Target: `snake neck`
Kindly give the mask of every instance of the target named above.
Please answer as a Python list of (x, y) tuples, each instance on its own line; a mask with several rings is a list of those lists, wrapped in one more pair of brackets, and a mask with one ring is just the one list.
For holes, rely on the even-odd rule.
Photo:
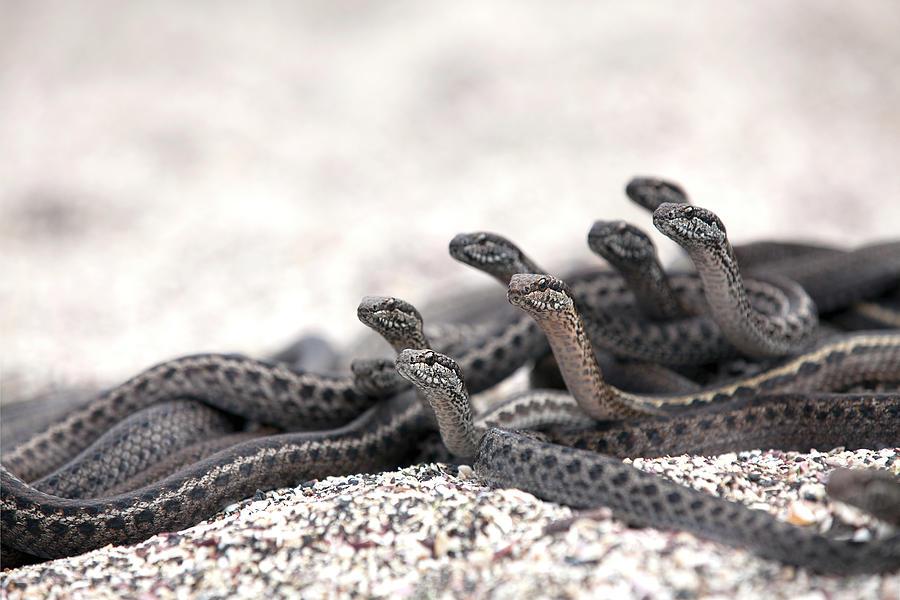
[(602, 371), (595, 358), (593, 349), (582, 320), (576, 310), (559, 315), (547, 316), (542, 314), (532, 313), (548, 340), (567, 387), (577, 403), (588, 415), (599, 420), (613, 420), (644, 414), (620, 399), (615, 389), (604, 381)]
[(395, 352), (401, 352), (403, 349), (410, 348), (422, 349), (432, 347), (422, 328), (417, 328), (405, 328), (401, 330), (389, 333), (389, 332), (378, 331), (390, 345)]
[(666, 320), (686, 317), (688, 313), (682, 306), (656, 256), (639, 264), (617, 267), (620, 273), (634, 294), (636, 303), (641, 312), (649, 318), (655, 320)]
[(617, 271), (633, 294), (635, 303), (642, 314), (651, 320), (665, 320), (686, 316), (686, 312), (681, 306), (659, 261), (655, 246), (643, 231), (623, 221), (614, 222), (596, 221), (588, 235), (588, 244), (593, 252), (604, 259)]
[[(697, 269), (711, 313), (728, 341), (748, 356), (760, 359), (780, 357), (791, 352), (808, 339), (803, 331), (799, 331), (789, 319), (767, 316), (753, 307), (747, 294), (732, 246), (726, 239), (722, 244), (689, 249), (689, 254)], [(807, 314), (810, 307), (802, 307)]]
[(432, 409), (442, 440), (449, 451), (460, 458), (471, 459), (476, 455), (480, 439), (484, 432), (482, 428), (476, 428), (473, 421), (468, 393), (464, 385), (451, 389), (446, 387), (417, 385)]

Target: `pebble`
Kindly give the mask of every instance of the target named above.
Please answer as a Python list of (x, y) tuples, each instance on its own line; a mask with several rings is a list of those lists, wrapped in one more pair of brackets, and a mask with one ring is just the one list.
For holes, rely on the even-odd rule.
[[(466, 465), (457, 469), (443, 464), (425, 464), (379, 474), (329, 478), (275, 491), (231, 506), (210, 520), (181, 532), (162, 534), (130, 547), (108, 546), (86, 554), (3, 572), (0, 581), (1, 598), (260, 598), (516, 598), (540, 596), (566, 598), (807, 598), (896, 600), (900, 595), (900, 574), (847, 577), (823, 576), (758, 558), (745, 551), (702, 540), (683, 532), (628, 528), (603, 509), (578, 513), (515, 489), (488, 489)], [(683, 456), (631, 461), (637, 467), (713, 494), (758, 505), (782, 518), (859, 540), (886, 533), (883, 526), (859, 511), (841, 509), (818, 492), (831, 466), (878, 466), (900, 472), (900, 449), (798, 453), (751, 451), (708, 458)]]

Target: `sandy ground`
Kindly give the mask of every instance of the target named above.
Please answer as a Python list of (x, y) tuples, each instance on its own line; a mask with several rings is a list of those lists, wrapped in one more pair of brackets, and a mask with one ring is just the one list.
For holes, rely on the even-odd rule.
[[(353, 312), (364, 294), (394, 294), (418, 304), (452, 289), (484, 282), (484, 277), (446, 258), (446, 243), (456, 232), (486, 229), (508, 234), (551, 270), (592, 258), (583, 241), (593, 219), (624, 218), (650, 228), (649, 218), (626, 201), (621, 188), (633, 174), (660, 174), (682, 181), (696, 202), (719, 212), (735, 241), (772, 237), (851, 244), (900, 235), (900, 37), (900, 13), (892, 1), (856, 4), (817, 1), (739, 6), (705, 2), (654, 3), (404, 2), (139, 3), (0, 2), (0, 312), (3, 397), (8, 400), (49, 385), (113, 383), (161, 359), (206, 350), (271, 351), (305, 330), (319, 330), (340, 343), (363, 331)], [(660, 251), (672, 257), (672, 244), (657, 235)]]

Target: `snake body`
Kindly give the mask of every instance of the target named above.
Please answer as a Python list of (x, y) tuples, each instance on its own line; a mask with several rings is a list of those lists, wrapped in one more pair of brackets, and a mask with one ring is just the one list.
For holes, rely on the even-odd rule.
[(674, 416), (645, 418), (639, 420), (598, 423), (589, 428), (557, 427), (545, 431), (548, 441), (623, 458), (686, 454), (707, 455), (769, 447), (799, 451), (840, 445), (849, 448), (871, 448), (894, 447), (900, 444), (900, 398), (895, 394), (845, 394), (806, 392), (789, 394), (763, 395), (684, 411)]
[(82, 409), (72, 413), (67, 418), (32, 438), (3, 457), (4, 465), (26, 481), (35, 480), (77, 454), (119, 420), (152, 403), (186, 397), (202, 400), (229, 413), (280, 426), (308, 429), (321, 429), (340, 425), (355, 417), (375, 402), (376, 398), (360, 393), (354, 386), (352, 377), (328, 376), (296, 372), (284, 365), (273, 364), (238, 355), (200, 354), (167, 361), (153, 367), (101, 395)]
[(828, 493), (831, 497), (856, 506), (895, 526), (900, 526), (900, 478), (884, 470), (864, 470), (839, 468), (830, 473), (826, 488)]
[(107, 494), (109, 489), (136, 476), (199, 440), (217, 437), (234, 431), (233, 418), (221, 411), (191, 400), (176, 400), (149, 407), (126, 418), (63, 466), (31, 484), (36, 489), (51, 495), (72, 498), (81, 498)]
[[(438, 418), (442, 439), (451, 451), (468, 458), (476, 457), (475, 471), (493, 485), (500, 487), (515, 486), (547, 499), (580, 508), (608, 507), (621, 519), (662, 528), (683, 529), (712, 540), (753, 550), (762, 556), (823, 571), (848, 574), (887, 570), (900, 567), (900, 534), (863, 545), (831, 539), (813, 532), (792, 526), (767, 514), (684, 487), (639, 470), (612, 457), (536, 440), (531, 436), (496, 428), (485, 430), (472, 422), (467, 393), (461, 371), (451, 358), (432, 351), (406, 349), (397, 358), (398, 370), (424, 392)], [(645, 432), (678, 426), (686, 428), (690, 423), (679, 417), (674, 425), (665, 421), (649, 424), (640, 422), (621, 426), (623, 432), (635, 429)], [(883, 399), (884, 408), (876, 399), (874, 405), (896, 416), (900, 408), (900, 401), (893, 397)], [(877, 432), (897, 440), (897, 419), (881, 423), (890, 430)], [(861, 406), (846, 409), (848, 416)], [(765, 430), (757, 425), (753, 429), (765, 434)], [(791, 421), (794, 425), (802, 415), (798, 414)], [(853, 423), (849, 421), (847, 429), (854, 430)]]
[(401, 464), (411, 453), (411, 445), (426, 428), (416, 395), (408, 392), (372, 407), (346, 426), (326, 432), (302, 432), (268, 436), (239, 443), (173, 474), (159, 482), (114, 496), (91, 499), (65, 499), (38, 492), (4, 467), (0, 472), (0, 516), (4, 542), (19, 550), (42, 557), (51, 558), (75, 554), (110, 543), (119, 544), (136, 542), (160, 531), (181, 529), (210, 516), (231, 502), (253, 495), (256, 490), (283, 487), (301, 481), (333, 474), (379, 469), (391, 464)]
[(609, 507), (615, 516), (627, 522), (666, 529), (678, 528), (724, 544), (746, 548), (764, 557), (829, 573), (850, 574), (891, 571), (900, 567), (900, 534), (863, 544), (829, 538), (811, 531), (795, 527), (768, 514), (666, 481), (653, 474), (643, 472), (608, 456), (534, 440), (518, 434), (493, 428), (481, 440), (474, 470), (492, 485), (499, 487), (515, 486), (547, 499), (579, 508)]

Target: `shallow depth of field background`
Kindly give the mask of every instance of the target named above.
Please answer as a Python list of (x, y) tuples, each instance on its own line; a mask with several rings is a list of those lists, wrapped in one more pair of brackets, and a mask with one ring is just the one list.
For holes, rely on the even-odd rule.
[[(354, 309), (364, 294), (392, 294), (422, 305), (443, 293), (491, 282), (446, 257), (446, 244), (457, 231), (492, 230), (508, 235), (551, 271), (594, 260), (584, 243), (593, 220), (623, 218), (652, 229), (649, 218), (625, 199), (622, 186), (634, 174), (659, 174), (682, 182), (696, 203), (718, 212), (735, 242), (764, 238), (803, 239), (847, 245), (900, 236), (900, 15), (894, 0), (849, 4), (837, 1), (714, 3), (348, 1), (237, 3), (156, 1), (124, 4), (107, 0), (78, 3), (0, 0), (0, 379), (5, 401), (54, 386), (110, 384), (168, 357), (203, 351), (239, 351), (259, 355), (276, 349), (303, 331), (316, 330), (343, 344), (363, 333)], [(654, 236), (664, 257), (676, 256), (671, 242)]]

